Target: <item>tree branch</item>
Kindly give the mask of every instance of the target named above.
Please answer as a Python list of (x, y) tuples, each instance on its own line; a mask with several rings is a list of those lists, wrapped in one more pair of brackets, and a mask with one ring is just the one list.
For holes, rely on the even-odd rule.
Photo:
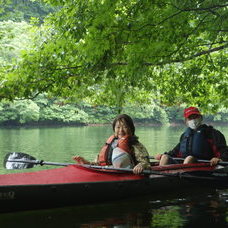
[(159, 22), (155, 24), (149, 24), (151, 23), (147, 24), (146, 24), (142, 26), (137, 29), (130, 29), (130, 31), (138, 31), (148, 26), (153, 26), (154, 27), (162, 24), (166, 21), (180, 14), (181, 12), (182, 14), (182, 11), (178, 11), (180, 12), (177, 12), (173, 14)]
[(210, 53), (224, 49), (228, 47), (228, 44), (225, 45), (211, 49), (204, 51), (198, 53), (187, 58), (185, 59), (187, 60), (194, 59), (192, 58), (198, 57), (202, 55), (209, 54)]
[[(202, 51), (200, 52), (185, 58), (179, 59), (175, 59), (167, 61), (165, 61), (158, 63), (154, 63), (144, 62), (143, 65), (146, 66), (160, 66), (168, 64), (188, 61), (197, 57), (208, 54), (224, 49), (226, 49), (228, 46), (227, 42), (224, 43), (226, 43), (225, 45), (214, 48), (208, 50)], [(128, 62), (116, 62), (110, 65), (114, 66), (124, 66), (128, 65)], [(70, 67), (60, 68), (52, 69), (55, 70), (53, 71), (58, 70), (74, 69), (80, 67), (82, 66), (71, 66), (73, 67), (68, 66)], [(165, 58), (169, 56), (154, 56), (154, 58), (158, 57), (160, 58), (162, 57)], [(69, 77), (75, 76), (73, 75), (69, 75)], [(75, 75), (78, 76), (80, 75)], [(207, 45), (209, 45), (208, 43)]]
[(183, 43), (179, 45), (178, 49), (174, 51), (169, 55), (170, 57), (175, 53), (176, 53), (186, 44), (189, 37), (196, 32), (201, 25), (207, 17), (207, 15), (205, 15), (199, 22), (196, 27), (189, 32), (186, 37), (184, 42), (181, 42)]
[(182, 9), (176, 6), (175, 7), (180, 10), (183, 11), (206, 11), (219, 8), (223, 8), (228, 6), (228, 4), (224, 4), (226, 5), (215, 5), (210, 7), (204, 8), (190, 8)]
[[(224, 49), (228, 47), (228, 44), (225, 45), (211, 49), (203, 51), (200, 52), (190, 56), (186, 58), (178, 59), (174, 59), (169, 61), (165, 61), (158, 63), (154, 63), (144, 62), (143, 65), (146, 66), (158, 66), (174, 63), (178, 63), (188, 61), (197, 57), (214, 52)], [(128, 63), (126, 62), (116, 62), (118, 63), (113, 63), (113, 65), (128, 65)]]

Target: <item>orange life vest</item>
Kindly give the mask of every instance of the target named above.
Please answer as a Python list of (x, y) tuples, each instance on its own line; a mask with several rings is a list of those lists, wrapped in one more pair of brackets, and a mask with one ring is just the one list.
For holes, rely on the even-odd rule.
[[(107, 165), (111, 165), (112, 164), (110, 156), (112, 151), (111, 145), (115, 139), (117, 139), (114, 135), (113, 135), (109, 137), (105, 144), (101, 149), (98, 156), (98, 161), (99, 165), (103, 166)], [(129, 145), (129, 140), (130, 136), (127, 135), (119, 139), (118, 140), (117, 147), (121, 148), (123, 150), (128, 153), (132, 155), (132, 150)]]

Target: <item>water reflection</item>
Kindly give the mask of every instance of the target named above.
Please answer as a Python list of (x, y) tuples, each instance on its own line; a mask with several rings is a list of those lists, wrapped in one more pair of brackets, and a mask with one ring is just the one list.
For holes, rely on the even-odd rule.
[(205, 198), (199, 199), (199, 201), (195, 200), (190, 202), (182, 207), (182, 212), (186, 217), (186, 222), (184, 227), (193, 227), (197, 226), (212, 227), (228, 227), (228, 220), (227, 211), (228, 213), (227, 206), (227, 202), (226, 202), (228, 198), (224, 198), (223, 194), (223, 190), (216, 193), (218, 194)]
[(191, 193), (184, 199), (178, 203), (176, 200), (172, 201), (174, 205), (169, 204), (156, 209), (152, 209), (151, 216), (151, 227), (163, 227), (175, 228), (182, 227), (186, 228), (199, 227), (201, 226), (206, 227), (228, 227), (227, 202), (228, 198), (225, 190), (221, 191), (221, 190), (209, 194), (207, 191), (201, 192), (195, 192), (196, 195), (194, 197), (194, 193)]
[(202, 226), (207, 227), (219, 227), (223, 228), (228, 226), (228, 214), (227, 206), (228, 196), (227, 191), (212, 191), (201, 189), (199, 190), (193, 190), (183, 193), (171, 193), (168, 195), (159, 195), (122, 201), (111, 203), (63, 208), (48, 210), (32, 211), (3, 214), (0, 215), (0, 223), (3, 228), (14, 227), (40, 227), (44, 228), (49, 227), (69, 227), (92, 228), (126, 228), (130, 227), (139, 228), (144, 227), (161, 228), (180, 228), (178, 227), (190, 228)]

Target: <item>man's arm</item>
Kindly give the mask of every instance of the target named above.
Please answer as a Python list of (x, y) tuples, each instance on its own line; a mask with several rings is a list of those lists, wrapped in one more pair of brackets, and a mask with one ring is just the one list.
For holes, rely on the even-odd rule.
[(218, 152), (220, 153), (220, 158), (225, 161), (228, 161), (228, 147), (226, 143), (226, 140), (223, 134), (219, 131), (214, 129), (213, 134), (213, 140)]

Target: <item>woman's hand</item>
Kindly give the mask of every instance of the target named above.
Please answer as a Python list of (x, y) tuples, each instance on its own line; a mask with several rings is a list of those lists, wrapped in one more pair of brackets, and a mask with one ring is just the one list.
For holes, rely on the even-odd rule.
[(75, 163), (82, 164), (89, 164), (91, 163), (82, 157), (80, 156), (74, 156), (71, 158), (77, 162)]
[(136, 165), (133, 169), (133, 173), (135, 174), (139, 174), (144, 170), (142, 164), (140, 164), (140, 163)]
[(217, 165), (217, 164), (222, 160), (216, 157), (212, 158), (210, 161), (210, 165), (213, 166)]

